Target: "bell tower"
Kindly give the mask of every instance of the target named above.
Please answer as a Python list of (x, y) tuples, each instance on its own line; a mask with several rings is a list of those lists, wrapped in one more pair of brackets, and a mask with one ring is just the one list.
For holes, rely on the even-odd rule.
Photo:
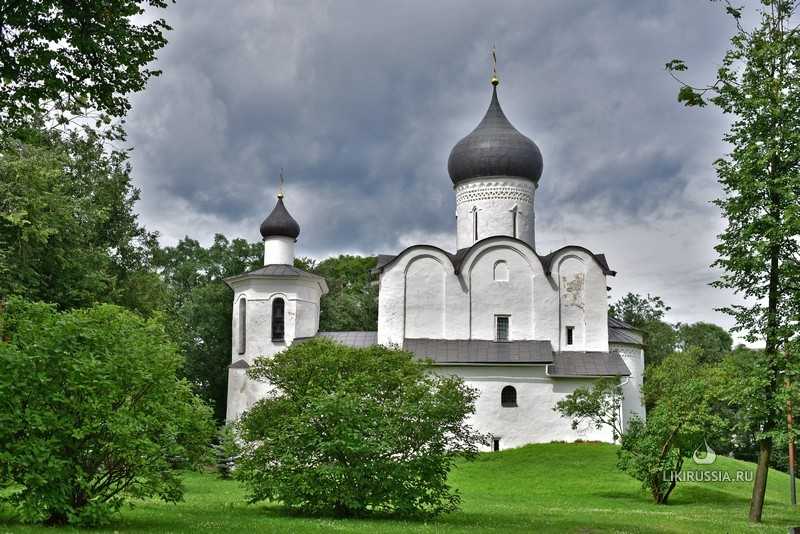
[(271, 385), (251, 380), (247, 375), (247, 370), (257, 358), (271, 356), (291, 346), (295, 339), (315, 336), (318, 332), (321, 296), (329, 292), (324, 278), (293, 266), (296, 241), (300, 233), (300, 227), (284, 205), (282, 186), (274, 208), (261, 224), (260, 232), (264, 241), (264, 267), (224, 280), (233, 291), (231, 363), (229, 367), (227, 417), (229, 421), (236, 419), (258, 399), (262, 397), (271, 389)]

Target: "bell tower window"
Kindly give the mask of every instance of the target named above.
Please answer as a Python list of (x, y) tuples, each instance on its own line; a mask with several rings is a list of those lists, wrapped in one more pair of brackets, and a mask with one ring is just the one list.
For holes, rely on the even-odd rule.
[(284, 341), (285, 337), (285, 306), (284, 299), (280, 298), (274, 298), (272, 305), (272, 319), (271, 323), (272, 337), (272, 341)]
[(246, 310), (247, 300), (244, 296), (239, 299), (238, 306), (238, 354), (244, 354), (246, 350)]

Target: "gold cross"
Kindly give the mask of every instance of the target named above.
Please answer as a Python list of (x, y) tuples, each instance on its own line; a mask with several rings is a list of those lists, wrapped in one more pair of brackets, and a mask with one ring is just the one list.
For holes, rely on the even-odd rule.
[(492, 69), (493, 75), (492, 74), (491, 84), (496, 87), (499, 83), (499, 79), (497, 73), (497, 66), (496, 51), (494, 43), (491, 50), (492, 64)]

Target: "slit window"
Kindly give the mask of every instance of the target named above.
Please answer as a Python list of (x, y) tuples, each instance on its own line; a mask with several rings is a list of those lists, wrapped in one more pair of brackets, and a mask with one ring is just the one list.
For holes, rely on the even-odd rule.
[(496, 315), (495, 318), (495, 325), (496, 335), (495, 340), (501, 342), (509, 341), (509, 327), (510, 317), (506, 315)]
[(493, 452), (497, 452), (500, 451), (500, 438), (493, 438), (492, 443), (493, 441), (492, 448)]
[(240, 297), (238, 304), (238, 354), (244, 354), (246, 350), (246, 297)]
[(566, 344), (569, 345), (573, 345), (574, 343), (574, 326), (567, 326), (566, 329)]
[(501, 392), (501, 407), (517, 407), (517, 394), (516, 389), (512, 386), (505, 386)]
[(285, 337), (285, 304), (283, 298), (277, 298), (273, 300), (272, 307), (272, 323), (271, 321), (272, 337), (272, 341), (283, 341)]
[(478, 217), (477, 208), (473, 208), (473, 239), (476, 243), (478, 240)]
[(514, 238), (518, 238), (517, 222), (518, 222), (518, 210), (516, 206), (511, 210), (512, 214), (512, 226), (513, 236)]

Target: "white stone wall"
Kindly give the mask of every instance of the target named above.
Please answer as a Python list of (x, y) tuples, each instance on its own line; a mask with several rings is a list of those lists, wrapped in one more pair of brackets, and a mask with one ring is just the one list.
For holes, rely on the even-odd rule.
[(264, 261), (264, 265), (276, 264), (293, 265), (295, 254), (295, 239), (283, 236), (269, 236), (264, 241), (265, 250)]
[[(277, 277), (250, 277), (232, 283), (234, 294), (233, 304), (231, 362), (235, 362), (241, 359), (252, 365), (256, 358), (263, 356), (270, 356), (290, 346), (293, 340), (298, 337), (310, 337), (317, 334), (319, 323), (319, 303), (322, 291), (318, 283), (312, 279)], [(269, 391), (269, 385), (250, 380), (246, 375), (246, 369), (229, 369), (227, 420), (235, 420), (257, 400)], [(273, 342), (271, 329), (272, 317), (272, 305), (275, 298), (284, 298), (284, 315), (285, 337), (283, 342)], [(246, 343), (244, 352), (240, 352), (239, 341), (239, 301), (242, 297), (247, 299), (247, 310), (245, 314), (246, 328)]]
[[(592, 384), (595, 379), (554, 379), (545, 375), (545, 366), (441, 366), (435, 368), (435, 372), (442, 375), (456, 375), (462, 377), (467, 385), (479, 390), (480, 395), (476, 403), (476, 412), (470, 419), (470, 423), (479, 431), (500, 439), (501, 450), (531, 443), (558, 441), (572, 442), (578, 440), (612, 442), (614, 438), (609, 428), (596, 429), (591, 425), (583, 425), (576, 430), (572, 430), (570, 420), (562, 417), (554, 410), (555, 404), (579, 387)], [(518, 406), (511, 408), (501, 406), (501, 390), (510, 385), (516, 389)], [(484, 449), (491, 450), (491, 444)]]
[[(434, 247), (419, 246), (408, 249), (383, 271), (380, 280), (378, 336), (379, 343), (401, 345), (404, 338), (479, 339), (495, 339), (495, 315), (510, 315), (510, 339), (526, 339), (549, 340), (556, 350), (608, 351), (606, 276), (602, 269), (588, 252), (579, 248), (569, 248), (558, 252), (552, 261), (552, 273), (547, 276), (540, 260), (530, 248), (510, 239), (500, 237), (483, 242), (472, 249), (464, 259), (457, 275), (448, 256)], [(565, 328), (570, 322), (576, 326), (575, 343), (567, 348)], [(496, 280), (498, 262), (502, 264), (503, 280)]]
[[(534, 201), (536, 185), (531, 181), (517, 178), (497, 176), (477, 179), (461, 182), (456, 185), (457, 249), (467, 248), (482, 239), (493, 236), (509, 236), (518, 238), (535, 248), (535, 222)], [(475, 239), (475, 216), (477, 212), (477, 239)], [(516, 230), (514, 226), (514, 211), (516, 211)]]
[(622, 409), (622, 423), (624, 429), (632, 417), (646, 418), (645, 409), (641, 394), (641, 389), (643, 384), (644, 364), (644, 352), (642, 346), (627, 344), (612, 343), (609, 348), (613, 351), (617, 351), (621, 356), (626, 365), (630, 371), (630, 376), (622, 379), (624, 397)]

